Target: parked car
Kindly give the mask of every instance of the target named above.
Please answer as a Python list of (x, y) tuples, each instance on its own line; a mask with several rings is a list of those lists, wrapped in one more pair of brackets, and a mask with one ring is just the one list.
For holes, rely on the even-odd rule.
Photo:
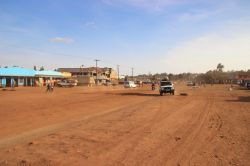
[(194, 83), (191, 81), (187, 81), (187, 84), (185, 85), (189, 86), (193, 86)]
[(77, 81), (75, 80), (61, 80), (63, 81), (59, 81), (57, 84), (57, 86), (62, 87), (72, 87), (77, 86)]
[(175, 91), (174, 85), (172, 81), (167, 81), (163, 80), (161, 81), (160, 82), (160, 87), (159, 91), (161, 96), (166, 93), (170, 93), (170, 94), (174, 95)]
[(124, 87), (127, 88), (136, 88), (136, 83), (135, 85), (134, 81), (125, 81), (124, 83)]
[(112, 86), (113, 84), (111, 83), (113, 82), (107, 81), (103, 84), (106, 86)]
[(248, 82), (247, 84), (246, 82), (246, 86), (250, 91), (250, 82)]

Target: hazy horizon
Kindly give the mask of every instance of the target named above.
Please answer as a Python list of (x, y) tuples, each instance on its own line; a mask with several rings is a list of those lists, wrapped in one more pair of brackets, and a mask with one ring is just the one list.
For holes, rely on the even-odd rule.
[(111, 67), (115, 69), (118, 64), (120, 65), (120, 73), (130, 75), (132, 66), (134, 70), (134, 75), (153, 73), (185, 73), (190, 72), (201, 73), (216, 68), (217, 64), (221, 63), (225, 66), (225, 70), (245, 70), (250, 69), (250, 29), (250, 0), (224, 0), (220, 1), (212, 0), (208, 1), (204, 0), (87, 0), (83, 1), (79, 0), (72, 1), (68, 0), (40, 1), (25, 0), (21, 1), (15, 1), (1, 0), (0, 5), (0, 66), (19, 66), (29, 68), (44, 66), (46, 70), (64, 67), (88, 67), (95, 66), (95, 59), (99, 59), (98, 66), (103, 67)]

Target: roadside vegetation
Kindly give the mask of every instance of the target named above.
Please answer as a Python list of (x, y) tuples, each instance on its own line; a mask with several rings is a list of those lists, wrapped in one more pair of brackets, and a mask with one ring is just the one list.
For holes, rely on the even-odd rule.
[(209, 83), (217, 83), (221, 84), (226, 83), (237, 83), (236, 80), (239, 75), (250, 75), (250, 69), (249, 69), (246, 71), (242, 70), (238, 71), (231, 70), (233, 71), (224, 71), (224, 65), (220, 63), (219, 63), (215, 69), (210, 70), (205, 73), (179, 73), (181, 74), (164, 73), (148, 74), (141, 75), (137, 76), (143, 78), (148, 78), (152, 81), (156, 81), (165, 78), (169, 78), (167, 79), (175, 81), (179, 80), (186, 81), (188, 80), (196, 82)]

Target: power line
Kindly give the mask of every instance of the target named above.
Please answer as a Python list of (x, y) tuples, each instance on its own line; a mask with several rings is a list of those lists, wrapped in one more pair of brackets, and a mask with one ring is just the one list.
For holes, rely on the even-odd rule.
[(83, 69), (84, 65), (81, 65), (80, 68), (81, 75), (83, 75)]

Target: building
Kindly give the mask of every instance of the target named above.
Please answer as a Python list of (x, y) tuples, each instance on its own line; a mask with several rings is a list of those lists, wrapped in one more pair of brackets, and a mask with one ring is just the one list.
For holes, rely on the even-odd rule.
[(45, 71), (37, 71), (32, 69), (28, 69), (17, 67), (13, 67), (9, 68), (0, 68), (0, 87), (22, 86), (44, 86), (47, 80), (58, 79), (63, 78), (62, 73), (54, 71), (47, 70)]
[(45, 86), (48, 81), (51, 80), (55, 80), (64, 78), (62, 73), (56, 71), (48, 70), (45, 70), (41, 71), (35, 71), (35, 85), (38, 86)]
[(236, 77), (237, 83), (238, 83), (243, 86), (246, 86), (249, 82), (250, 84), (250, 71), (246, 72), (241, 72), (236, 75)]
[(26, 69), (17, 67), (12, 67), (14, 68), (0, 68), (0, 86), (3, 87), (17, 86), (32, 86), (34, 85), (35, 77), (35, 70)]
[(69, 72), (61, 72), (63, 77), (66, 78), (71, 78), (72, 76), (73, 75)]
[(116, 71), (111, 68), (106, 68), (108, 67), (103, 68), (99, 68), (99, 66), (96, 71), (96, 67), (90, 67), (88, 68), (60, 68), (56, 71), (63, 72), (67, 72), (71, 73), (72, 77), (76, 78), (78, 80), (78, 84), (81, 85), (91, 85), (96, 83), (100, 85), (102, 84), (106, 84), (107, 82), (116, 83), (118, 82), (118, 75)]
[(245, 73), (241, 72), (243, 73), (239, 73), (236, 77), (237, 80), (250, 80), (250, 71), (248, 74), (247, 72)]

